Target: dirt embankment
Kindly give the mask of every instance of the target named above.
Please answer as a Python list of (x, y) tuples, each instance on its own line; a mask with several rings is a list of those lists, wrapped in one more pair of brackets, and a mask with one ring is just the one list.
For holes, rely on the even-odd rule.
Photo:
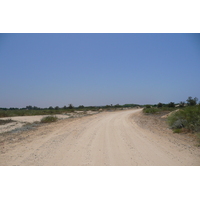
[(144, 114), (143, 112), (139, 112), (133, 115), (134, 122), (135, 121), (137, 124), (139, 126), (150, 131), (159, 135), (166, 136), (166, 137), (168, 136), (174, 139), (178, 139), (180, 143), (182, 141), (186, 145), (190, 147), (195, 146), (196, 146), (199, 144), (197, 140), (196, 135), (191, 133), (173, 133), (172, 129), (170, 129), (167, 123), (167, 117), (165, 117), (169, 115), (169, 112), (165, 112), (158, 114)]
[(68, 165), (73, 166), (83, 165), (92, 166), (121, 166), (162, 166), (173, 165), (177, 166), (184, 165), (200, 165), (200, 148), (196, 147), (189, 138), (185, 139), (186, 136), (182, 136), (177, 134), (173, 134), (162, 122), (153, 118), (148, 118), (142, 114), (142, 110), (130, 110), (111, 112), (103, 112), (96, 115), (87, 116), (80, 118), (71, 118), (60, 120), (51, 124), (45, 124), (30, 130), (6, 134), (0, 134), (0, 165), (41, 166), (64, 166)]

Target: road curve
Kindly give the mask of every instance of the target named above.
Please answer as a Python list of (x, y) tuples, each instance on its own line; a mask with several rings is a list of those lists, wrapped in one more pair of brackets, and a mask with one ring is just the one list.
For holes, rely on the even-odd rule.
[(99, 114), (75, 119), (62, 120), (53, 124), (45, 125), (29, 133), (33, 135), (34, 134), (38, 136), (31, 140), (26, 139), (21, 141), (8, 150), (1, 154), (0, 165), (41, 166), (166, 166), (195, 165), (199, 165), (199, 158), (190, 151), (174, 143), (168, 138), (164, 138), (157, 134), (141, 128), (134, 122), (132, 116), (142, 110), (125, 110), (127, 111), (107, 112), (103, 112)]

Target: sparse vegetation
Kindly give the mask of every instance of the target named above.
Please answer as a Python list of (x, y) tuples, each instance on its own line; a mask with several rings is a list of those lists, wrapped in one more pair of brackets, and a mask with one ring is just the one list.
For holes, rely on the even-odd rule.
[(176, 129), (174, 129), (173, 132), (176, 133), (181, 133), (182, 131), (182, 129), (178, 128)]
[(145, 108), (151, 108), (151, 105), (147, 105), (149, 104), (145, 105)]
[(146, 106), (143, 110), (144, 113), (149, 114), (157, 114), (163, 112), (170, 112), (175, 110), (178, 108), (173, 107), (169, 107), (165, 106), (161, 107), (156, 107), (154, 106), (153, 108), (153, 106), (149, 108), (149, 105), (147, 108)]
[(194, 106), (189, 106), (178, 111), (172, 114), (168, 117), (168, 123), (172, 129), (183, 128), (184, 128), (191, 132), (196, 132), (200, 131), (200, 106), (198, 105)]
[[(170, 127), (173, 131), (175, 133), (185, 133), (189, 132), (191, 133), (195, 133), (198, 139), (200, 145), (200, 105), (197, 103), (198, 99), (196, 98), (188, 97), (187, 101), (187, 105), (184, 101), (181, 101), (178, 105), (173, 102), (171, 102), (167, 104), (159, 103), (156, 105), (146, 105), (143, 111), (146, 114), (162, 114), (163, 112), (163, 115), (171, 112), (173, 112), (167, 117), (167, 122)], [(171, 111), (176, 111), (174, 112)]]
[(59, 119), (55, 116), (49, 116), (45, 117), (41, 119), (41, 123), (50, 123), (55, 122)]
[(118, 104), (114, 106), (113, 105), (101, 106), (87, 106), (80, 105), (79, 107), (75, 107), (71, 104), (69, 104), (68, 108), (67, 106), (59, 107), (60, 106), (53, 107), (51, 106), (47, 108), (41, 108), (34, 106), (27, 106), (24, 108), (0, 108), (0, 117), (5, 117), (24, 116), (45, 115), (49, 115), (62, 114), (70, 113), (76, 111), (89, 111), (89, 110), (93, 111), (97, 111), (100, 109), (104, 110), (108, 110), (112, 109), (113, 110), (117, 110), (125, 108), (133, 108), (138, 106), (142, 107), (141, 105), (135, 104), (128, 104), (120, 105)]
[(0, 125), (6, 125), (4, 124), (15, 122), (13, 120), (9, 119), (7, 120), (0, 120)]
[(153, 108), (149, 107), (151, 108), (147, 107), (143, 109), (143, 112), (147, 114), (154, 114), (159, 112), (159, 109), (157, 108), (151, 107)]

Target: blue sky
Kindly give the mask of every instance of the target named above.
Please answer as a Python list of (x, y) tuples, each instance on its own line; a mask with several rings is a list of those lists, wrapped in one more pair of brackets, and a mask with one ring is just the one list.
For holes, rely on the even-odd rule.
[(71, 103), (75, 106), (83, 105), (87, 106), (134, 103), (141, 104), (155, 104), (159, 102), (168, 103), (171, 101), (176, 102), (184, 101), (190, 96), (200, 98), (200, 34), (138, 34), (134, 33), (120, 34), (115, 33), (105, 34), (83, 34), (79, 33), (75, 34), (13, 34), (0, 34), (0, 67), (1, 71), (0, 88), (0, 107), (24, 107), (28, 105), (43, 107), (56, 106), (62, 107)]

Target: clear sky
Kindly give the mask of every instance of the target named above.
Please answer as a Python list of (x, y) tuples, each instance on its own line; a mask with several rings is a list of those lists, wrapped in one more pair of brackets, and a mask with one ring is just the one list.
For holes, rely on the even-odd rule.
[(200, 34), (130, 34), (132, 33), (122, 34), (113, 33), (107, 34), (83, 34), (79, 33), (75, 34), (13, 34), (0, 34), (0, 68), (1, 72), (0, 85), (0, 107), (24, 107), (28, 105), (42, 107), (57, 106), (62, 107), (71, 103), (75, 106), (83, 105), (87, 106), (134, 103), (139, 104), (155, 104), (159, 102), (165, 103), (185, 101), (190, 96), (200, 98)]

